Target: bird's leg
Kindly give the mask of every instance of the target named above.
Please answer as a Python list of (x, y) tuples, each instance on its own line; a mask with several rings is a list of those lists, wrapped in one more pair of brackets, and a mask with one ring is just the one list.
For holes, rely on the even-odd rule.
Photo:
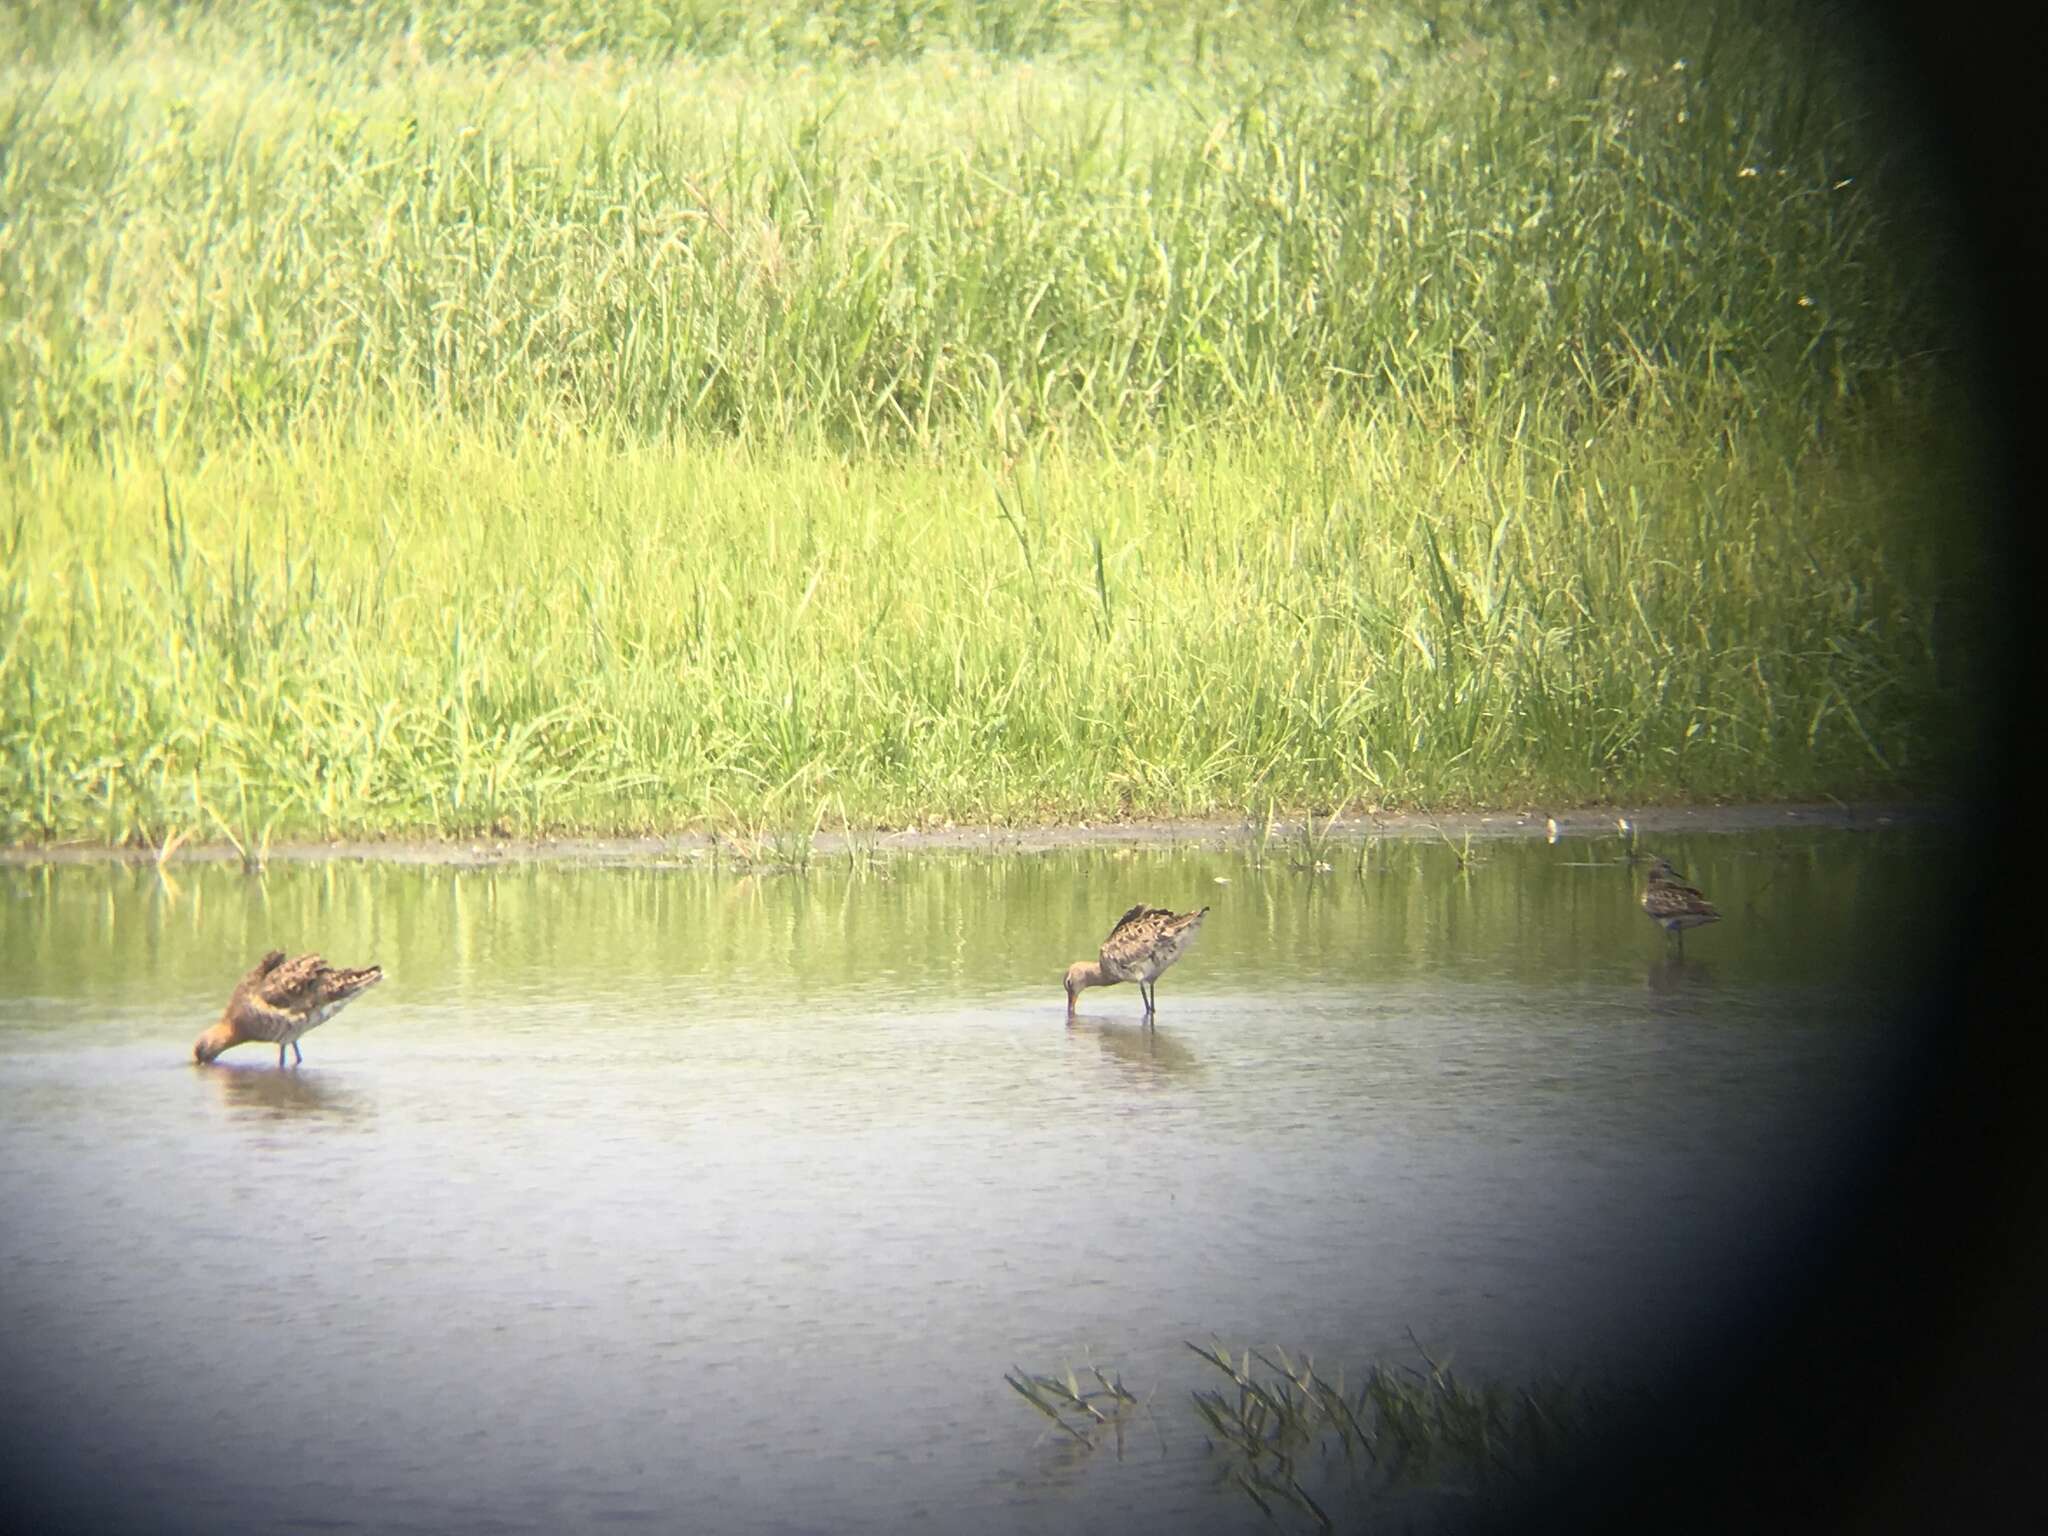
[(302, 1063), (302, 1053), (298, 1043), (295, 1039), (292, 1043), (292, 1047), (295, 1065)]
[(285, 1054), (286, 1046), (284, 1042), (279, 1042), (278, 1068), (281, 1070), (285, 1067)]
[(1156, 1001), (1154, 989), (1157, 983), (1140, 983), (1140, 989), (1144, 1002), (1145, 1015), (1149, 1019), (1155, 1011)]

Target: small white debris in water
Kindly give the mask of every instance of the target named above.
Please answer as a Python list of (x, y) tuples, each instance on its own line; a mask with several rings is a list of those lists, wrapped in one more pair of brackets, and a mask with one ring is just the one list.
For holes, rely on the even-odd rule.
[(1317, 861), (1314, 866), (1315, 872), (1329, 872), (1333, 867), (1327, 862), (1321, 861)]
[(1553, 818), (1546, 818), (1547, 842), (1554, 845), (1558, 840), (1559, 833), (1557, 821)]
[(1230, 883), (1229, 877), (1219, 877), (1213, 877), (1213, 883), (1220, 885), (1226, 885)]

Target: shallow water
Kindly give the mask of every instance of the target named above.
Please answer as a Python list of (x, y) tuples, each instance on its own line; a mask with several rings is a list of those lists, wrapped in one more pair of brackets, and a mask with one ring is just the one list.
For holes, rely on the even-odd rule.
[[(1890, 1011), (1919, 984), (1928, 882), (1948, 857), (1937, 832), (1679, 838), (1660, 845), (1728, 914), (1674, 952), (1634, 905), (1639, 878), (1612, 843), (1492, 844), (1463, 872), (1446, 847), (1386, 844), (1321, 874), (1214, 850), (911, 858), (867, 876), (822, 866), (803, 878), (684, 868), (289, 866), (257, 880), (227, 869), (0, 868), (0, 1419), (14, 1493), (52, 1516), (155, 1529), (901, 1531), (1259, 1525), (1255, 1509), (1216, 1489), (1187, 1389), (1212, 1384), (1183, 1341), (1306, 1349), (1328, 1364), (1417, 1360), (1412, 1335), (1471, 1379), (1520, 1380), (1555, 1369), (1654, 1384), (1729, 1321), (1733, 1284), (1825, 1216), (1830, 1183), (1868, 1135), (1907, 1036)], [(281, 1072), (261, 1045), (196, 1068), (189, 1046), (250, 960), (271, 945), (384, 965), (390, 979), (306, 1039), (304, 1066)], [(1057, 978), (1137, 899), (1213, 908), (1196, 948), (1160, 982), (1157, 1027), (1143, 1029), (1134, 987), (1088, 992), (1070, 1028)], [(1153, 1400), (1123, 1459), (1054, 1442), (1003, 1378), (1096, 1361)]]

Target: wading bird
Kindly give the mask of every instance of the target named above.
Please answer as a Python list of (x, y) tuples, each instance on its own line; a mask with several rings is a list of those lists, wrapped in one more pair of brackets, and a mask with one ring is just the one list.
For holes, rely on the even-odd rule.
[(1138, 983), (1148, 1021), (1155, 1014), (1155, 979), (1177, 960), (1194, 939), (1209, 908), (1177, 915), (1163, 908), (1150, 908), (1141, 903), (1127, 911), (1116, 923), (1102, 945), (1097, 961), (1076, 961), (1065, 973), (1064, 983), (1068, 1001), (1068, 1018), (1073, 1019), (1078, 992), (1090, 986), (1105, 986), (1128, 981)]
[(287, 1045), (300, 1062), (299, 1037), (327, 1020), (360, 993), (384, 979), (380, 966), (339, 970), (326, 966), (318, 954), (307, 954), (288, 961), (281, 950), (268, 952), (236, 987), (218, 1022), (200, 1035), (193, 1046), (195, 1060), (204, 1065), (235, 1045), (259, 1041), (278, 1044), (278, 1064), (281, 1070)]
[(1697, 889), (1687, 884), (1666, 858), (1656, 857), (1650, 864), (1641, 904), (1647, 915), (1665, 929), (1667, 935), (1676, 934), (1682, 949), (1684, 929), (1718, 921), (1721, 913)]

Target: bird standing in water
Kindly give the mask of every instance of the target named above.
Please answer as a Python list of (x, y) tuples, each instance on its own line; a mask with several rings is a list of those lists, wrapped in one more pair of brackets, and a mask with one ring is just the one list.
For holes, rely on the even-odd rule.
[(1097, 961), (1078, 961), (1068, 968), (1064, 979), (1070, 1021), (1074, 1016), (1077, 996), (1085, 988), (1129, 981), (1138, 983), (1148, 1021), (1155, 1015), (1155, 979), (1178, 959), (1194, 939), (1209, 908), (1181, 914), (1140, 904), (1127, 911), (1116, 923), (1102, 945)]
[(1653, 859), (1649, 867), (1641, 904), (1647, 915), (1665, 929), (1667, 935), (1676, 934), (1682, 950), (1684, 929), (1718, 921), (1721, 913), (1697, 889), (1687, 884), (1666, 858), (1660, 856)]
[(327, 966), (316, 952), (287, 961), (283, 951), (270, 951), (237, 985), (218, 1022), (197, 1037), (193, 1055), (200, 1064), (209, 1063), (224, 1051), (242, 1043), (261, 1042), (278, 1044), (278, 1067), (282, 1069), (287, 1045), (293, 1052), (295, 1062), (303, 1060), (298, 1043), (301, 1036), (327, 1020), (360, 993), (384, 979), (380, 966), (338, 970)]

